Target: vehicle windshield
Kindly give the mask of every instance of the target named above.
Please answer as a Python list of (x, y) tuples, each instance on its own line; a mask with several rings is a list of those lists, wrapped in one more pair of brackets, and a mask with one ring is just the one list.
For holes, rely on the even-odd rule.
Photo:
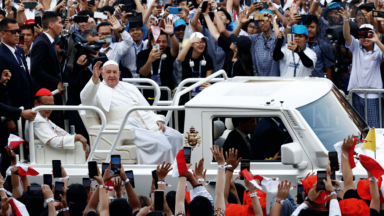
[(367, 134), (367, 130), (363, 130), (368, 126), (365, 122), (344, 97), (334, 86), (329, 93), (313, 103), (297, 108), (319, 139), (328, 151), (334, 151), (333, 145), (353, 134), (356, 136), (362, 134), (364, 138)]

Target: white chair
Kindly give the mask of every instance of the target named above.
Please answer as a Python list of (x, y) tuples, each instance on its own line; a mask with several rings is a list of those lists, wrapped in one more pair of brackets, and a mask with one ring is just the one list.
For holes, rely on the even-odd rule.
[(218, 120), (216, 121), (214, 121), (213, 129), (214, 135), (213, 134), (214, 141), (214, 145), (216, 145), (220, 147), (221, 148), (223, 147), (225, 140), (225, 138), (221, 137), (223, 134), (225, 130), (225, 126), (223, 122)]
[[(126, 125), (121, 135), (117, 145), (113, 154), (119, 154), (121, 157), (121, 162), (125, 164), (133, 164), (137, 163), (137, 158), (136, 147), (133, 142), (135, 138), (135, 130), (133, 126)], [(89, 139), (90, 149), (92, 149), (98, 133), (101, 127), (101, 121), (97, 113), (93, 111), (88, 110), (86, 111), (79, 111), (80, 115), (89, 135)], [(102, 136), (99, 142), (97, 150), (110, 150), (116, 135), (112, 134), (113, 135), (102, 135)], [(95, 154), (94, 158), (92, 160), (96, 161), (100, 163), (104, 162), (107, 156), (108, 155), (99, 155)], [(119, 126), (110, 125), (105, 127), (105, 130), (117, 130), (121, 127)]]
[(234, 128), (232, 121), (232, 118), (225, 118), (225, 125), (226, 129), (223, 133), (222, 138), (226, 139), (228, 135)]
[(34, 140), (35, 150), (36, 160), (36, 164), (52, 164), (52, 160), (61, 160), (62, 165), (63, 164), (84, 164), (86, 160), (85, 158), (85, 154), (83, 148), (83, 146), (81, 142), (75, 142), (75, 149), (72, 150), (68, 149), (62, 149), (54, 148), (49, 145), (46, 145), (39, 140), (40, 139), (35, 138)]

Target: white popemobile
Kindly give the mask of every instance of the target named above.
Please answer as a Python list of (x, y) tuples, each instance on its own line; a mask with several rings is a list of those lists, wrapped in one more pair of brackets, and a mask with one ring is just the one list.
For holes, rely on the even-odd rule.
[[(205, 157), (204, 166), (208, 170), (206, 180), (211, 182), (209, 187), (213, 196), (214, 185), (217, 169), (217, 164), (213, 159), (210, 149), (214, 144), (222, 145), (229, 131), (233, 129), (231, 118), (236, 117), (275, 117), (280, 118), (293, 142), (283, 144), (281, 148), (281, 161), (251, 161), (251, 172), (255, 175), (291, 180), (294, 185), (308, 173), (324, 170), (328, 162), (328, 151), (334, 151), (333, 145), (352, 134), (366, 136), (369, 129), (365, 121), (361, 118), (330, 80), (322, 78), (303, 78), (287, 79), (268, 77), (237, 77), (228, 79), (225, 72), (221, 70), (206, 78), (194, 78), (185, 80), (179, 85), (172, 101), (157, 101), (160, 96), (159, 86), (149, 80), (156, 92), (155, 106), (147, 107), (142, 106), (129, 109), (124, 119), (123, 126), (127, 119), (127, 115), (136, 110), (169, 110), (164, 121), (168, 122), (174, 110), (185, 110), (185, 121), (184, 125), (185, 145), (193, 148), (191, 161), (194, 163)], [(90, 136), (89, 142), (91, 149), (88, 161), (96, 160), (101, 168), (101, 163), (109, 160), (111, 154), (119, 154), (125, 170), (133, 170), (137, 194), (147, 195), (152, 181), (151, 171), (155, 169), (157, 165), (137, 165), (136, 148), (134, 143), (135, 135), (134, 127), (128, 126), (121, 127), (113, 126), (106, 126), (105, 117), (102, 111), (95, 107), (87, 106), (40, 106), (36, 109), (59, 110), (86, 110), (85, 114), (81, 115)], [(31, 182), (43, 183), (43, 174), (50, 174), (52, 170), (52, 160), (60, 160), (70, 178), (70, 183), (81, 183), (82, 179), (88, 177), (88, 167), (81, 147), (71, 150), (55, 149), (36, 140), (30, 140), (30, 165), (41, 174), (35, 177), (29, 177)], [(180, 97), (205, 82), (217, 82), (204, 90), (183, 106), (178, 106)], [(384, 142), (382, 130), (378, 129), (376, 131), (378, 150), (376, 154), (379, 161), (384, 150), (379, 146)], [(359, 179), (366, 176), (366, 170), (358, 163), (353, 172), (357, 183)], [(165, 190), (176, 190), (178, 178), (172, 178), (170, 174), (165, 181), (173, 186)], [(268, 206), (274, 195), (268, 193), (267, 199)], [(195, 83), (183, 90), (182, 90), (186, 83)], [(137, 79), (123, 79), (129, 82), (137, 82)], [(361, 143), (355, 149), (360, 152)], [(373, 157), (373, 152), (367, 151), (368, 155)], [(337, 178), (341, 180), (341, 174), (337, 172)], [(28, 133), (33, 135), (33, 126)], [(225, 78), (216, 78), (221, 75)], [(226, 121), (217, 121), (218, 118)]]

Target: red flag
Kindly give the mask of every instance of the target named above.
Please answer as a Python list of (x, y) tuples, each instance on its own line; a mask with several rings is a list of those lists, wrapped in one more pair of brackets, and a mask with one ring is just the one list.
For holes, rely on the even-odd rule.
[(14, 211), (14, 214), (18, 216), (29, 216), (29, 214), (24, 204), (20, 202), (14, 198), (10, 198), (9, 201), (8, 201)]
[(174, 161), (173, 166), (173, 171), (172, 176), (175, 177), (183, 176), (188, 174), (188, 171), (184, 155), (184, 151), (182, 148), (178, 153)]
[(22, 176), (28, 175), (32, 176), (36, 176), (40, 174), (34, 169), (32, 167), (19, 165), (19, 169), (18, 173)]
[(12, 134), (11, 133), (8, 139), (8, 145), (11, 150), (12, 150), (24, 142), (26, 141), (17, 136)]
[(382, 166), (374, 159), (368, 156), (360, 154), (360, 156), (359, 154), (361, 164), (365, 167), (365, 169), (371, 173), (374, 176), (378, 179), (383, 175), (384, 175), (384, 170)]

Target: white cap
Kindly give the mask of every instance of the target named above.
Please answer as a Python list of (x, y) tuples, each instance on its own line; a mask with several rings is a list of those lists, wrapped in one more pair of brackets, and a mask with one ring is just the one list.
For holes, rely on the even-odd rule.
[(363, 24), (358, 28), (360, 29), (365, 28), (369, 29), (374, 30), (374, 26), (370, 24)]
[(201, 39), (204, 38), (206, 40), (208, 40), (208, 38), (201, 33), (199, 32), (193, 32), (190, 36), (189, 40), (190, 39), (191, 40), (195, 37), (197, 37)]
[(116, 63), (116, 62), (112, 60), (108, 60), (108, 61), (104, 63), (103, 67), (105, 67), (109, 65), (114, 65), (118, 67), (120, 66)]

